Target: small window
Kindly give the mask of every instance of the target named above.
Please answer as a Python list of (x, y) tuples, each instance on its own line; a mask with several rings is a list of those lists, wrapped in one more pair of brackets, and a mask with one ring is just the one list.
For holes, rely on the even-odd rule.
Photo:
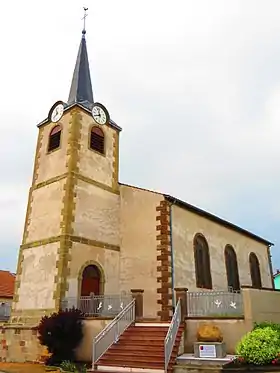
[(97, 127), (93, 127), (91, 131), (90, 140), (90, 148), (102, 154), (104, 154), (104, 134), (101, 128)]
[(60, 144), (61, 136), (61, 127), (58, 125), (54, 127), (50, 133), (48, 147), (48, 152), (52, 151), (58, 148), (59, 148)]

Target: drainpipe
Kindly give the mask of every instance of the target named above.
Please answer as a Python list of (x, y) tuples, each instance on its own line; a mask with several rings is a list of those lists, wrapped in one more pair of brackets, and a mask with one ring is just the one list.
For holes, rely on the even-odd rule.
[(270, 249), (272, 245), (273, 244), (269, 244), (267, 247), (267, 252), (268, 256), (269, 266), (271, 278), (272, 284), (272, 288), (275, 289), (274, 279), (273, 274), (272, 261), (271, 257), (272, 258), (271, 254)]
[(173, 249), (172, 230), (172, 207), (174, 204), (174, 202), (171, 202), (170, 207), (170, 240), (171, 258), (171, 275), (172, 293), (172, 300), (173, 310), (174, 310), (176, 306), (176, 302), (174, 286), (174, 253)]

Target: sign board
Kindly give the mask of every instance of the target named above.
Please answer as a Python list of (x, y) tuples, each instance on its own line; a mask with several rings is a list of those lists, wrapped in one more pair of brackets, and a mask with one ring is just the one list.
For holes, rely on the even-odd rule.
[(216, 346), (214, 345), (199, 345), (199, 357), (202, 358), (216, 358)]

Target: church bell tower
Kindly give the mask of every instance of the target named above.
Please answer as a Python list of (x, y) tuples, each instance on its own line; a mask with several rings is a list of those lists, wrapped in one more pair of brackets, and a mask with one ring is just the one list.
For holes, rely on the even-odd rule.
[(120, 238), (119, 231), (119, 187), (118, 180), (119, 158), (119, 135), (121, 128), (110, 118), (108, 110), (101, 103), (94, 102), (84, 27), (79, 48), (68, 100), (55, 103), (50, 110), (47, 118), (38, 125), (39, 130), (36, 150), (32, 183), (30, 188), (23, 237), (19, 252), (15, 292), (10, 323), (37, 323), (42, 316), (59, 309), (61, 303), (66, 297), (75, 299), (81, 295), (81, 283), (84, 271), (90, 266), (95, 267), (99, 274), (98, 287), (96, 291), (113, 293), (118, 291)]

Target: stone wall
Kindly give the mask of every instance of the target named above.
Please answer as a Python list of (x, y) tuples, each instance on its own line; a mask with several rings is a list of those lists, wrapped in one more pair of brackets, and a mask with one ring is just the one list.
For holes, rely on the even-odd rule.
[[(17, 326), (9, 325), (0, 325), (0, 362), (39, 362), (46, 353), (46, 348), (40, 345), (38, 338), (38, 332), (36, 327)], [(100, 331), (104, 329), (111, 319), (85, 319), (83, 323), (83, 332), (84, 336), (82, 341), (76, 352), (76, 356), (79, 361), (90, 362), (92, 359), (92, 347), (93, 339)]]
[(37, 332), (36, 328), (5, 325), (7, 326), (0, 326), (0, 361), (5, 362), (35, 362), (39, 361), (42, 354), (43, 354), (44, 348), (39, 344)]

